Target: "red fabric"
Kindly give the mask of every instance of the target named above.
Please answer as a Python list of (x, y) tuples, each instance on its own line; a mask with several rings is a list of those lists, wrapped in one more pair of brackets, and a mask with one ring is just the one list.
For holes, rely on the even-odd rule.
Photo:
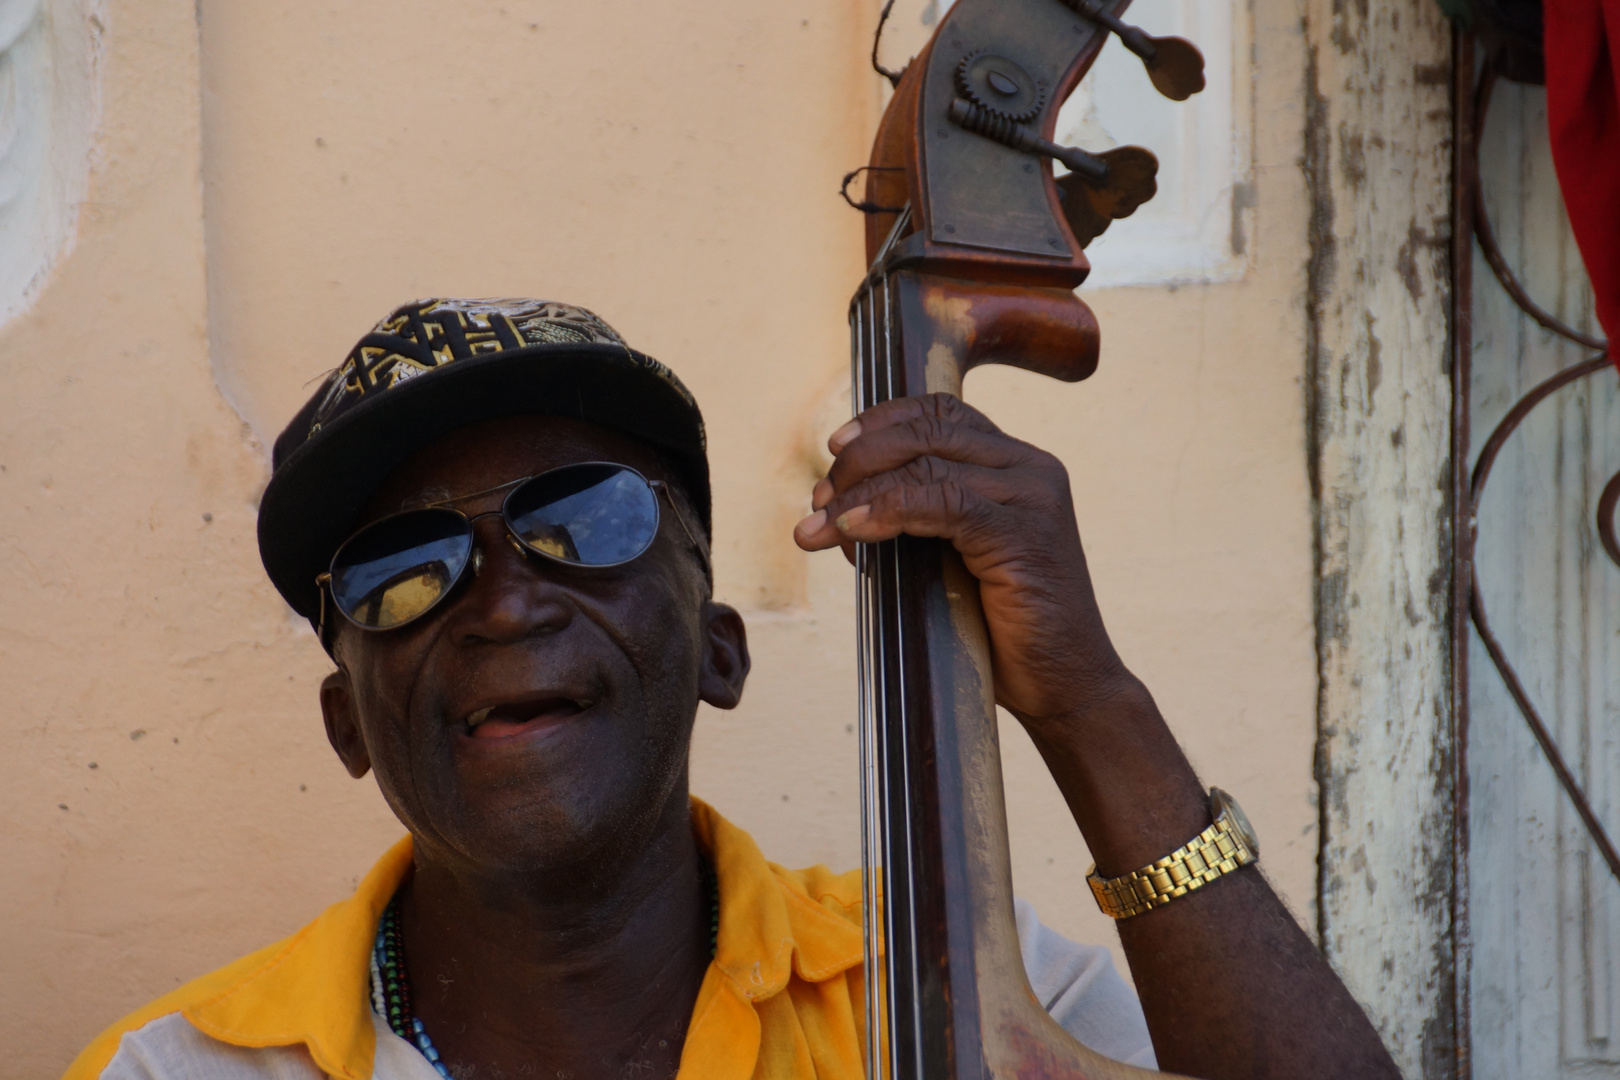
[(1570, 221), (1595, 292), (1597, 318), (1610, 342), (1620, 340), (1620, 63), (1620, 0), (1543, 0), (1548, 121), (1553, 156)]

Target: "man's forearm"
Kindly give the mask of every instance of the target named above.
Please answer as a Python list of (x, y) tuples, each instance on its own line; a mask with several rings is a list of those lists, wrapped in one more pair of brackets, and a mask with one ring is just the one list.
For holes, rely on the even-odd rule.
[[(1243, 868), (1154, 910), (1117, 924), (1162, 1068), (1212, 1080), (1265, 1077), (1396, 1077), (1399, 1073), (1363, 1012), (1255, 866)], [(1130, 679), (1085, 713), (1028, 726), (1080, 826), (1103, 877), (1122, 876), (1174, 851), (1211, 824), (1209, 797), (1143, 686)]]

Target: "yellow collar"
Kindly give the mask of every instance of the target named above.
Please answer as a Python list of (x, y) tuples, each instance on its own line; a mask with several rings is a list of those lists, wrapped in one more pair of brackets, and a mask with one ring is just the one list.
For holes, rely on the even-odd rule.
[[(821, 982), (862, 963), (858, 881), (855, 874), (833, 875), (823, 869), (791, 872), (766, 861), (750, 836), (694, 797), (691, 814), (698, 842), (711, 856), (718, 881), (721, 917), (715, 957), (700, 989), (682, 1060), (703, 1065), (682, 1068), (681, 1076), (749, 1078), (759, 1051), (761, 1026), (756, 1006), (785, 989), (792, 974), (808, 982)], [(412, 864), (412, 845), (409, 836), (393, 846), (370, 871), (351, 898), (333, 905), (295, 936), (191, 984), (165, 999), (200, 1030), (222, 1041), (247, 1048), (304, 1044), (324, 1073), (353, 1080), (371, 1077), (376, 1035), (370, 1018), (369, 961), (378, 918)]]

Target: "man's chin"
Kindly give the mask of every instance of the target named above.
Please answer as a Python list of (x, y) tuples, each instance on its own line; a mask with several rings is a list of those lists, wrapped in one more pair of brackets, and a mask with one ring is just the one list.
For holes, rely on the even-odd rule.
[(561, 875), (571, 879), (613, 876), (616, 866), (642, 858), (657, 829), (663, 807), (646, 805), (644, 790), (639, 801), (615, 799), (600, 790), (578, 799), (539, 798), (506, 789), (481, 791), (480, 797), (467, 800), (452, 827), (438, 831), (456, 851), (464, 871), (504, 876)]

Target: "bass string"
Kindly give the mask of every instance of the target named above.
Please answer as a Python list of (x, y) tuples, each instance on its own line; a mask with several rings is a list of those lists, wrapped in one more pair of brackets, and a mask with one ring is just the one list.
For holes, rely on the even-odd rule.
[[(879, 831), (882, 891), (880, 902), (884, 955), (880, 969), (881, 1049), (886, 1049), (890, 1080), (900, 1077), (899, 1055), (906, 1039), (896, 1028), (896, 1020), (903, 1015), (900, 997), (908, 987), (902, 982), (903, 957), (895, 955), (896, 929), (904, 924), (905, 864), (895, 850), (894, 818), (897, 808), (891, 786), (893, 767), (894, 712), (890, 681), (893, 670), (889, 634), (893, 614), (889, 605), (889, 543), (867, 544), (872, 573), (869, 585), (876, 599), (871, 636), (877, 710), (874, 719), (873, 741), (877, 764)], [(869, 291), (869, 406), (889, 400), (892, 396), (892, 375), (888, 368), (890, 332), (886, 274), (878, 272)]]
[[(899, 543), (856, 544), (858, 694), (862, 848), (864, 968), (868, 1075), (880, 1080), (885, 1062), (889, 1078), (921, 1074), (920, 974), (916, 962), (916, 923), (912, 882), (896, 879), (915, 865), (908, 798), (910, 768), (899, 599), (901, 584)], [(891, 287), (882, 263), (909, 222), (909, 208), (900, 214), (851, 308), (853, 404), (855, 414), (896, 396), (896, 344)], [(894, 950), (884, 947), (898, 928), (913, 961), (897, 979)], [(917, 1051), (916, 1070), (901, 1070), (900, 1054), (906, 1045)], [(904, 1014), (910, 1025), (905, 1037), (898, 1037), (893, 1025)], [(902, 851), (896, 852), (895, 814), (901, 818)], [(898, 765), (899, 801), (890, 789)], [(893, 651), (886, 634), (894, 627)]]
[[(888, 592), (894, 577), (888, 570), (891, 544), (857, 544), (857, 636), (860, 724), (863, 914), (868, 1063), (872, 1078), (901, 1076), (891, 1021), (899, 1012), (901, 986), (894, 977), (894, 955), (885, 945), (897, 914), (896, 901), (907, 893), (902, 882), (896, 881), (891, 815), (896, 806), (891, 798), (889, 665), (885, 631), (889, 624)], [(886, 370), (891, 340), (883, 292), (869, 279), (855, 303), (852, 329), (855, 342), (854, 403), (856, 414), (892, 396), (892, 375)]]
[[(882, 955), (874, 970), (878, 981), (875, 998), (879, 1006), (873, 1031), (877, 1036), (875, 1061), (882, 1061), (887, 1050), (889, 1077), (897, 1077), (893, 1020), (897, 1014), (895, 996), (899, 991), (891, 933), (896, 913), (895, 900), (897, 896), (892, 828), (893, 802), (890, 789), (889, 732), (890, 721), (889, 668), (886, 634), (890, 615), (887, 602), (883, 545), (862, 543), (859, 547), (866, 552), (870, 601), (868, 640), (874, 711), (869, 732), (874, 770), (874, 872), (869, 879)], [(867, 320), (866, 353), (868, 360), (863, 377), (865, 406), (869, 408), (886, 400), (881, 343), (886, 330), (886, 312), (879, 307), (879, 290), (869, 286), (866, 299)]]
[[(894, 655), (886, 658), (885, 667), (895, 673), (895, 707), (892, 715), (885, 716), (889, 742), (899, 752), (899, 800), (885, 789), (889, 822), (897, 815), (901, 819), (905, 854), (903, 868), (910, 877), (896, 891), (904, 896), (904, 910), (897, 905), (893, 915), (903, 915), (910, 962), (905, 973), (909, 984), (907, 998), (911, 1022), (907, 1040), (894, 1039), (894, 1010), (890, 1013), (891, 1056), (895, 1056), (893, 1077), (900, 1076), (897, 1054), (908, 1044), (915, 1055), (915, 1077), (923, 1077), (922, 1000), (915, 900), (915, 843), (912, 818), (909, 719), (905, 656), (906, 645), (900, 593), (903, 580), (901, 569), (902, 545), (898, 539), (880, 545), (888, 558), (886, 592), (893, 602)], [(899, 371), (895, 333), (895, 317), (889, 276), (882, 274), (885, 401), (897, 397)], [(900, 982), (890, 966), (891, 986)]]
[[(875, 701), (873, 679), (872, 634), (873, 595), (870, 588), (871, 560), (867, 545), (856, 546), (857, 610), (858, 718), (859, 725), (861, 849), (863, 897), (864, 981), (866, 1021), (866, 1059), (869, 1075), (875, 1080), (881, 1037), (878, 967), (883, 951), (881, 947), (876, 866), (878, 857), (876, 829), (880, 820), (875, 748)], [(870, 324), (870, 290), (863, 287), (852, 309), (852, 371), (853, 409), (857, 415), (867, 407), (866, 380), (871, 361), (865, 335)]]

